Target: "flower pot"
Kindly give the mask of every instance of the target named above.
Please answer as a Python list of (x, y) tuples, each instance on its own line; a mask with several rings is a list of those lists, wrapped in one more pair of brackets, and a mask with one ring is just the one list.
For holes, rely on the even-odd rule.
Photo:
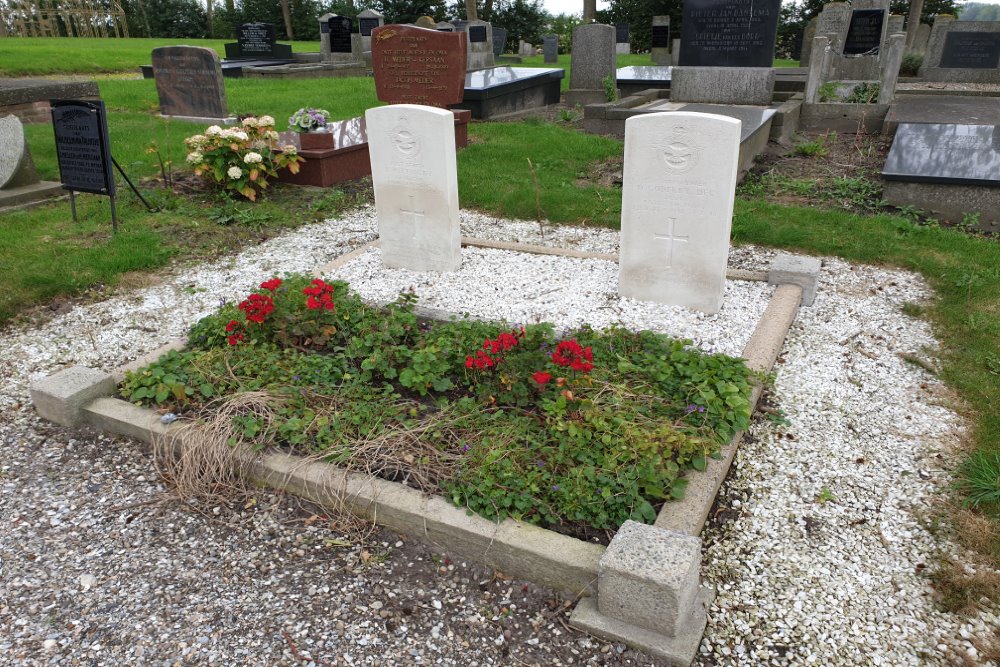
[(328, 132), (307, 132), (298, 134), (299, 138), (300, 148), (303, 150), (325, 150), (334, 148), (334, 138), (332, 134)]

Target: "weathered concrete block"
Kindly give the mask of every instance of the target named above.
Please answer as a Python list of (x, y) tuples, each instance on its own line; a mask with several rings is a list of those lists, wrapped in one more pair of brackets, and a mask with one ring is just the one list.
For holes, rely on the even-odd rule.
[(773, 260), (768, 275), (768, 283), (772, 285), (793, 284), (802, 287), (802, 305), (807, 306), (812, 305), (815, 297), (821, 262), (818, 258), (779, 253)]
[(81, 366), (74, 366), (31, 384), (30, 397), (37, 411), (43, 418), (65, 426), (77, 426), (84, 422), (83, 408), (95, 399), (113, 394), (116, 388), (116, 384), (111, 374)]
[(707, 609), (715, 594), (709, 589), (702, 587), (698, 592), (698, 596), (687, 622), (673, 638), (600, 614), (593, 598), (582, 598), (570, 616), (570, 625), (597, 637), (611, 641), (621, 642), (633, 648), (656, 658), (673, 667), (690, 667), (697, 653), (707, 622)]
[(701, 542), (699, 538), (627, 520), (618, 531), (599, 563), (598, 582), (598, 609), (601, 614), (672, 638), (685, 627), (699, 588), (701, 555)]

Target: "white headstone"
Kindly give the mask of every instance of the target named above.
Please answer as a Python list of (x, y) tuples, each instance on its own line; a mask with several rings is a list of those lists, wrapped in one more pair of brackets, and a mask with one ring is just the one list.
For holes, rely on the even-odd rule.
[(420, 105), (401, 104), (372, 108), (365, 111), (379, 233), (383, 262), (387, 268), (402, 268), (419, 271), (456, 271), (461, 264), (458, 191), (454, 126), (454, 115), (451, 111)]
[(685, 307), (712, 314), (719, 311), (723, 300), (737, 172), (741, 127), (740, 120), (718, 115), (688, 112), (671, 112), (638, 115), (626, 119), (620, 259), (619, 292), (622, 296)]

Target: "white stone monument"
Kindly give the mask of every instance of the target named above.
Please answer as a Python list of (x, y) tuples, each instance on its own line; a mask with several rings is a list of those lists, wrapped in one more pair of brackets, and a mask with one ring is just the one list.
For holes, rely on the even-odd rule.
[(381, 250), (384, 265), (388, 268), (401, 268), (419, 271), (456, 271), (461, 264), (458, 191), (453, 111), (420, 105), (401, 104), (372, 108), (365, 112)]
[(726, 116), (688, 112), (667, 112), (634, 116), (626, 120), (620, 253), (619, 293), (623, 296), (685, 307), (711, 314), (720, 311), (724, 292), (736, 182), (741, 128), (740, 121)]

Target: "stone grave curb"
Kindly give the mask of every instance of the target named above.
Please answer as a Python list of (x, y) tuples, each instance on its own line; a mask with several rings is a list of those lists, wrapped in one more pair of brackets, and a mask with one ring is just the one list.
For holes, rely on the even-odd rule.
[[(405, 486), (283, 453), (244, 455), (244, 471), (251, 480), (263, 486), (295, 493), (320, 504), (342, 507), (369, 520), (520, 578), (525, 578), (580, 597), (599, 596), (602, 565), (610, 549), (509, 519), (496, 523), (456, 507), (442, 497), (429, 495)], [(75, 366), (31, 384), (30, 395), (41, 417), (68, 426), (89, 425), (105, 431), (132, 437), (149, 444), (157, 437), (170, 437), (178, 426), (162, 424), (156, 412), (111, 396), (127, 370), (133, 370), (184, 344), (184, 340), (175, 340), (109, 373)], [(678, 664), (689, 664), (694, 656), (707, 620), (706, 609), (714, 594), (701, 586), (685, 609), (677, 609), (679, 631), (672, 637), (604, 615), (594, 601), (581, 600), (571, 619), (571, 624), (601, 637), (615, 640)], [(676, 546), (697, 537), (725, 477), (743, 434), (737, 434), (723, 449), (723, 458), (711, 461), (707, 470), (689, 483), (685, 499), (664, 507), (654, 526), (641, 526), (656, 541)], [(802, 284), (779, 284), (743, 353), (751, 369), (767, 372), (772, 367), (802, 301)], [(548, 254), (611, 260), (611, 255), (462, 238), (466, 245), (528, 251), (543, 249)], [(314, 276), (335, 269), (377, 245), (375, 240), (315, 270)], [(726, 272), (731, 279), (767, 280), (767, 272)], [(758, 384), (751, 394), (751, 413), (755, 407), (763, 389)], [(818, 261), (815, 267), (810, 280), (817, 279)]]

